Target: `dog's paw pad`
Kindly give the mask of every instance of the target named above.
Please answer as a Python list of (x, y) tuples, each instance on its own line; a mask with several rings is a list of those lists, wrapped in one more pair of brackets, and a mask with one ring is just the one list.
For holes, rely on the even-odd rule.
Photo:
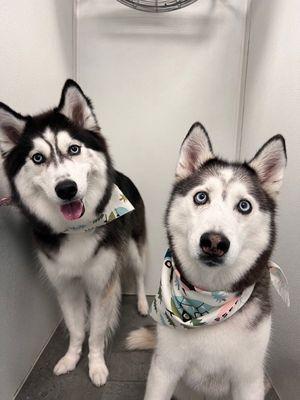
[(146, 316), (148, 315), (149, 307), (148, 303), (146, 299), (142, 299), (144, 300), (139, 300), (138, 302), (137, 309), (138, 307), (138, 311), (142, 316)]
[(57, 363), (54, 368), (54, 374), (58, 376), (64, 374), (65, 374), (75, 369), (76, 366), (79, 359), (79, 357), (78, 356), (74, 356), (66, 355), (60, 359)]
[(89, 375), (91, 380), (94, 385), (99, 387), (105, 384), (107, 380), (109, 372), (104, 362), (94, 362), (90, 364), (89, 369)]

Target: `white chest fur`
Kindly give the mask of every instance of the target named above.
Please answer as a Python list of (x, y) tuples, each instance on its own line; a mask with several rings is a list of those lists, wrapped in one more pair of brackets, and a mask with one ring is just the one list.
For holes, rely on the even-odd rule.
[(197, 391), (215, 396), (225, 396), (230, 389), (232, 382), (239, 376), (243, 375), (247, 376), (247, 371), (262, 368), (270, 335), (271, 317), (266, 317), (258, 327), (251, 327), (251, 322), (255, 317), (258, 305), (253, 302), (240, 313), (228, 320), (220, 324), (192, 329), (173, 329), (158, 325), (158, 343), (157, 354), (168, 361), (168, 365), (175, 365), (180, 371), (176, 372), (187, 384), (191, 388)]
[(101, 275), (101, 280), (106, 281), (106, 275), (109, 275), (116, 262), (116, 255), (113, 249), (100, 249), (95, 255), (95, 251), (101, 239), (101, 233), (83, 232), (83, 233), (70, 235), (63, 241), (59, 250), (52, 258), (47, 257), (43, 252), (39, 251), (38, 256), (51, 282), (56, 286), (61, 281), (76, 278), (84, 278), (88, 275), (90, 275), (99, 270), (99, 275)]

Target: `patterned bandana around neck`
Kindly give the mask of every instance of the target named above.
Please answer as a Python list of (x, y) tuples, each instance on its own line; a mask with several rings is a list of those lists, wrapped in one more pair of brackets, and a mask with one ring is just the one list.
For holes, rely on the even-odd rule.
[[(169, 249), (165, 256), (163, 265), (159, 290), (151, 306), (151, 317), (157, 322), (168, 327), (195, 328), (204, 325), (211, 325), (219, 323), (231, 317), (245, 304), (252, 294), (255, 284), (248, 287), (241, 292), (233, 292), (217, 291), (209, 292), (193, 286), (184, 279), (174, 264), (171, 251)], [(277, 264), (270, 262), (269, 268), (272, 283), (284, 301), (289, 307), (289, 296), (286, 278), (281, 269)]]
[(113, 185), (111, 197), (103, 212), (93, 220), (86, 224), (76, 224), (67, 229), (62, 233), (77, 233), (86, 232), (109, 223), (122, 216), (134, 210), (133, 206), (117, 185)]
[[(93, 220), (85, 224), (75, 223), (63, 232), (61, 233), (78, 233), (87, 232), (104, 225), (109, 223), (122, 216), (134, 210), (133, 206), (122, 192), (117, 185), (113, 185), (111, 197), (103, 212)], [(0, 198), (0, 206), (4, 206), (13, 205), (10, 197), (8, 196)]]

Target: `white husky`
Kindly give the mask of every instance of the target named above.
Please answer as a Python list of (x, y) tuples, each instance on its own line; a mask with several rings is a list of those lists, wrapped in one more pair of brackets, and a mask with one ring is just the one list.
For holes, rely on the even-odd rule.
[[(281, 185), (286, 161), (285, 141), (279, 134), (269, 140), (249, 163), (230, 163), (215, 157), (208, 135), (200, 122), (192, 126), (182, 145), (176, 172), (176, 179), (168, 205), (165, 219), (170, 251), (167, 255), (166, 267), (171, 268), (170, 257), (172, 257), (173, 269), (180, 278), (181, 289), (185, 292), (190, 289), (215, 295), (219, 291), (239, 294), (248, 292), (247, 302), (233, 314), (233, 307), (214, 320), (214, 324), (205, 324), (206, 310), (202, 307), (199, 314), (191, 316), (187, 307), (182, 308), (184, 313), (180, 316), (180, 305), (174, 306), (174, 300), (171, 308), (158, 318), (157, 330), (144, 328), (131, 333), (128, 339), (129, 349), (155, 348), (148, 379), (145, 400), (169, 400), (174, 392), (177, 383), (181, 379), (190, 387), (205, 395), (222, 398), (230, 393), (234, 400), (263, 400), (265, 391), (264, 382), (264, 365), (271, 327), (270, 274), (267, 267), (274, 243), (275, 233), (275, 201)], [(184, 325), (195, 323), (200, 325), (191, 329), (174, 326), (172, 318)]]

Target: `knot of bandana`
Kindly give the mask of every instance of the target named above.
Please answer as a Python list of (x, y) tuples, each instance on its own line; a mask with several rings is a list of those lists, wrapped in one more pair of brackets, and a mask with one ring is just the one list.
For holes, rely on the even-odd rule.
[[(171, 327), (195, 328), (204, 325), (211, 325), (219, 323), (229, 318), (233, 315), (247, 302), (251, 295), (256, 284), (254, 284), (239, 292), (233, 292), (217, 291), (209, 292), (193, 286), (187, 282), (176, 268), (173, 261), (172, 255), (169, 249), (165, 256), (163, 265), (159, 290), (151, 306), (151, 317), (157, 322), (163, 325)], [(282, 291), (286, 296), (287, 286), (287, 281), (280, 268), (275, 263), (271, 263), (269, 269), (272, 276), (272, 269), (275, 268), (277, 278), (280, 282)], [(271, 283), (275, 284), (273, 278)]]

